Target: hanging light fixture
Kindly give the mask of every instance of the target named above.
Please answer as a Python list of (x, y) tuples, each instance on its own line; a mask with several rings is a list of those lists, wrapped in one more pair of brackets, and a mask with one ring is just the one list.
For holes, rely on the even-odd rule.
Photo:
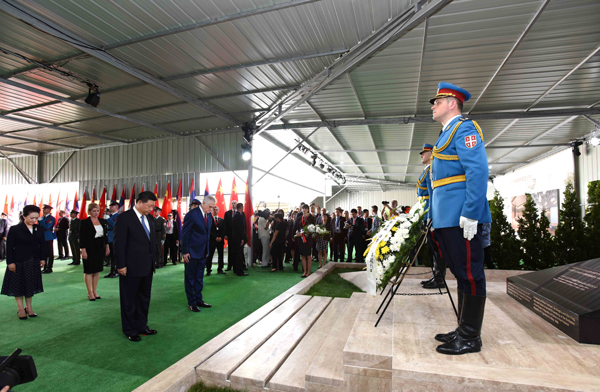
[(589, 143), (593, 146), (598, 146), (600, 143), (600, 127), (596, 125), (595, 129), (593, 129), (590, 135)]

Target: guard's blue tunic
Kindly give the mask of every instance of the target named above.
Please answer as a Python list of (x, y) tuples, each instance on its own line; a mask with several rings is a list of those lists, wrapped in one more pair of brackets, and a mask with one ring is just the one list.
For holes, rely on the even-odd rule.
[(107, 219), (107, 227), (108, 225), (107, 233), (107, 237), (108, 243), (113, 243), (114, 229), (117, 217), (118, 217), (119, 213), (116, 213), (112, 215)]
[(435, 229), (459, 226), (460, 216), (475, 220), (481, 223), (491, 222), (491, 215), (488, 202), (486, 197), (489, 172), (482, 131), (474, 121), (461, 117), (456, 117), (446, 126), (435, 145), (432, 156), (431, 167), (431, 179), (433, 191), (430, 195), (433, 225)]
[(50, 215), (42, 218), (44, 219), (38, 221), (38, 225), (44, 230), (44, 237), (45, 241), (51, 241), (56, 239), (57, 237), (53, 230), (55, 226), (56, 222), (55, 218), (50, 214)]
[(429, 173), (430, 171), (430, 165), (427, 165), (419, 178), (417, 182), (417, 195), (419, 200), (425, 200), (425, 210), (429, 210), (425, 216), (425, 220), (431, 218), (430, 202), (431, 188), (431, 182)]

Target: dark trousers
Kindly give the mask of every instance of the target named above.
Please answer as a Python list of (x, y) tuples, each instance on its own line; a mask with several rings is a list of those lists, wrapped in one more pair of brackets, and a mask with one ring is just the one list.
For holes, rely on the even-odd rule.
[(206, 258), (198, 259), (190, 258), (189, 262), (185, 264), (185, 279), (184, 283), (186, 296), (188, 301), (188, 305), (193, 306), (202, 301), (203, 280), (206, 261)]
[[(234, 263), (234, 254), (235, 252), (231, 243), (231, 241), (229, 241), (228, 244), (228, 265), (226, 269), (228, 271), (232, 270)], [(228, 238), (231, 238), (231, 236), (228, 236)]]
[(122, 329), (124, 334), (128, 336), (134, 335), (141, 331), (148, 330), (148, 316), (151, 292), (153, 274), (151, 271), (150, 274), (144, 277), (119, 276), (119, 283), (121, 311)]
[(294, 271), (297, 271), (298, 269), (299, 264), (301, 263), (300, 248), (299, 244), (301, 240), (300, 237), (293, 238), (295, 239), (293, 240), (296, 241), (296, 245), (294, 257), (293, 262), (293, 267)]
[(484, 271), (484, 253), (482, 243), (482, 225), (478, 224), (477, 233), (471, 241), (466, 240), (463, 236), (463, 229), (459, 227), (443, 228), (434, 230), (435, 238), (438, 242), (440, 246), (442, 257), (446, 262), (451, 271), (457, 279), (457, 285), (465, 294), (482, 296), (486, 296), (486, 281)]
[(116, 273), (116, 262), (114, 257), (114, 253), (113, 242), (108, 242), (110, 254), (109, 252), (110, 268), (110, 272), (109, 274), (111, 275)]
[(159, 240), (158, 239), (155, 243), (156, 254), (155, 267), (159, 267), (159, 266), (163, 265), (163, 245), (161, 241)]
[(488, 246), (483, 249), (484, 251), (484, 261), (486, 268), (490, 269), (494, 269), (496, 268), (493, 262), (491, 254), (491, 246)]
[(233, 245), (229, 243), (230, 251), (232, 259), (232, 263), (233, 263), (232, 267), (235, 274), (240, 274), (244, 273), (244, 259), (243, 246), (239, 245), (240, 244)]
[(271, 249), (272, 268), (283, 269), (283, 260), (285, 248), (285, 244), (283, 242), (281, 243), (274, 243)]
[(72, 255), (72, 259), (74, 264), (79, 265), (81, 262), (80, 255), (80, 251), (79, 238), (76, 236), (69, 236), (68, 241), (69, 239), (69, 244), (71, 249)]
[(59, 258), (64, 258), (69, 256), (69, 249), (67, 241), (67, 236), (65, 232), (63, 231), (58, 231), (57, 234), (57, 241), (59, 256)]
[(54, 257), (53, 240), (48, 240), (50, 241), (45, 241), (46, 245), (47, 258), (46, 265), (44, 269), (47, 270), (52, 270), (53, 266)]
[(432, 246), (430, 248), (433, 252), (432, 251), (433, 264), (433, 268), (436, 275), (441, 274), (441, 277), (445, 278), (446, 274), (447, 266), (445, 259), (441, 256), (444, 256), (439, 243), (436, 239), (436, 231), (429, 231), (427, 241), (430, 241)]
[(216, 250), (218, 254), (218, 272), (222, 272), (224, 267), (224, 259), (223, 255), (224, 249), (224, 242), (223, 240), (219, 242), (211, 241), (209, 245), (209, 256), (206, 263), (206, 268), (207, 272), (212, 272), (212, 262), (215, 251)]
[(354, 249), (355, 251), (355, 261), (360, 263), (363, 262), (362, 252), (361, 251), (363, 242), (364, 242), (362, 238), (355, 238), (349, 237), (348, 240), (348, 262), (352, 262), (352, 254)]
[(334, 233), (333, 242), (333, 247), (334, 261), (337, 262), (339, 261), (344, 262), (345, 252), (345, 244), (344, 237), (343, 233)]
[(168, 260), (168, 256), (170, 255), (171, 259), (174, 264), (177, 262), (177, 250), (176, 239), (174, 234), (168, 234), (167, 233), (166, 238), (164, 245), (164, 265), (166, 265)]
[(0, 260), (2, 260), (6, 259), (6, 244), (4, 238), (5, 237), (0, 237)]

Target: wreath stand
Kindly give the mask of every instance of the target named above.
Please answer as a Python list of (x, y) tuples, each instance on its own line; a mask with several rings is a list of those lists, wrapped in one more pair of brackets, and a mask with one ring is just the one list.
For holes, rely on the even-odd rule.
[[(385, 296), (376, 313), (377, 315), (383, 309), (375, 325), (376, 328), (387, 310), (395, 295), (414, 296), (437, 295), (448, 294), (451, 303), (455, 313), (458, 322), (460, 322), (458, 312), (448, 287), (445, 279), (440, 272), (438, 267), (437, 275), (432, 264), (431, 268), (434, 276), (442, 279), (445, 290), (443, 293), (441, 286), (438, 293), (402, 293), (398, 294), (397, 292), (402, 282), (415, 262), (420, 251), (423, 245), (427, 242), (433, 255), (434, 264), (438, 266), (437, 255), (431, 241), (426, 240), (431, 229), (431, 221), (427, 226), (421, 230), (421, 235), (397, 274), (390, 280), (391, 284)], [(380, 294), (381, 296), (386, 291), (384, 286)]]

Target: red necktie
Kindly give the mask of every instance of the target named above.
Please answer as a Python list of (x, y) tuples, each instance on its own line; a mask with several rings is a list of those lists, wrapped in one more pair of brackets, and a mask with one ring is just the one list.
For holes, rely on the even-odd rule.
[(205, 219), (205, 223), (207, 227), (208, 226), (207, 221), (208, 223), (207, 218), (207, 214), (204, 214)]

